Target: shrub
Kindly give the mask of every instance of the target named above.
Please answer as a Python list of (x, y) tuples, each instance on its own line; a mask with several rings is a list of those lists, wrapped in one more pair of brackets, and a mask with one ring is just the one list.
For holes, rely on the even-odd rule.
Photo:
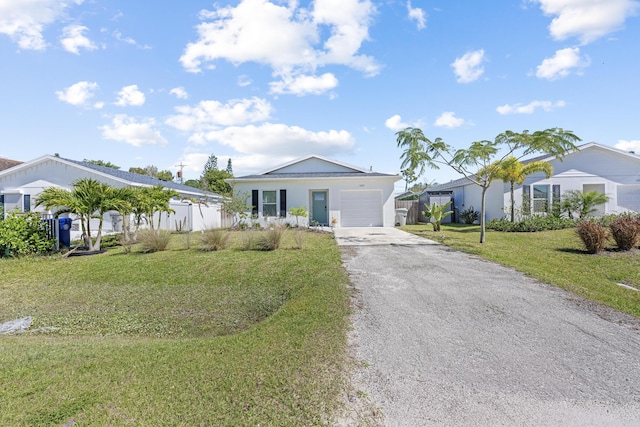
[(552, 230), (556, 230), (574, 227), (576, 223), (572, 219), (553, 216), (537, 215), (531, 215), (517, 222), (512, 222), (506, 218), (500, 219), (494, 219), (486, 223), (486, 228), (497, 231), (510, 232), (532, 232)]
[(261, 233), (256, 242), (255, 249), (263, 251), (270, 251), (275, 250), (279, 248), (283, 238), (285, 231), (285, 227), (281, 226), (274, 226)]
[(620, 250), (628, 251), (629, 250), (636, 246), (640, 237), (640, 222), (639, 220), (640, 216), (628, 214), (621, 214), (611, 221), (609, 225), (612, 236)]
[(15, 212), (10, 212), (4, 220), (0, 221), (0, 256), (7, 254), (18, 256), (47, 253), (52, 250), (55, 244), (55, 239), (48, 239), (47, 227), (41, 219), (39, 214), (34, 212), (29, 212), (22, 214)]
[(215, 251), (222, 250), (226, 248), (229, 242), (230, 234), (227, 230), (219, 229), (207, 229), (201, 236), (201, 249), (205, 251)]
[(479, 219), (480, 212), (474, 209), (472, 205), (470, 207), (460, 212), (460, 217), (466, 225), (467, 224), (472, 224)]
[(143, 230), (139, 233), (138, 240), (141, 246), (142, 252), (149, 253), (162, 251), (166, 250), (171, 239), (171, 233), (166, 230)]
[(585, 246), (586, 250), (590, 253), (594, 254), (603, 250), (606, 246), (609, 232), (608, 232), (605, 226), (596, 221), (586, 219), (581, 221), (577, 224), (576, 231)]

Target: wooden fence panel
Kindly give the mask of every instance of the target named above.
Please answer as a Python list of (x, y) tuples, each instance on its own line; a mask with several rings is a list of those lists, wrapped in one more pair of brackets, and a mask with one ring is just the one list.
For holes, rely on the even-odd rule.
[(406, 223), (409, 224), (417, 224), (419, 215), (419, 201), (415, 200), (395, 200), (395, 208), (404, 208), (408, 209)]

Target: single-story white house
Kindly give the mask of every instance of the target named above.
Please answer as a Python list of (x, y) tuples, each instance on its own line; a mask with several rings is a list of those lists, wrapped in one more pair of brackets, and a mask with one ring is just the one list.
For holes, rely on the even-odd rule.
[(310, 215), (299, 225), (316, 224), (343, 227), (364, 227), (381, 226), (390, 227), (395, 226), (394, 183), (402, 178), (398, 175), (394, 175), (374, 172), (315, 155), (308, 155), (257, 174), (228, 179), (233, 186), (236, 192), (247, 196), (247, 202), (252, 208), (252, 212), (263, 225), (280, 219), (296, 225), (296, 218), (289, 213), (291, 208), (304, 207)]
[[(22, 163), (4, 170), (0, 171), (0, 205), (6, 213), (17, 209), (19, 212), (34, 211), (49, 214), (56, 214), (36, 205), (38, 195), (47, 188), (53, 186), (71, 190), (74, 181), (85, 178), (91, 178), (116, 188), (129, 187), (150, 187), (158, 185), (177, 191), (181, 197), (170, 202), (170, 206), (177, 212), (169, 216), (165, 215), (161, 218), (161, 228), (174, 231), (178, 229), (195, 231), (232, 225), (226, 219), (221, 209), (221, 196), (177, 183), (158, 179), (148, 176), (49, 155), (45, 155), (34, 160)], [(109, 212), (104, 218), (103, 233), (118, 232), (122, 231), (122, 217), (116, 212)], [(72, 221), (71, 239), (79, 239), (81, 232), (78, 222)]]
[[(514, 197), (517, 212), (525, 215), (544, 213), (568, 191), (573, 190), (586, 191), (596, 191), (606, 194), (609, 198), (608, 202), (598, 207), (598, 214), (620, 213), (630, 211), (640, 211), (640, 156), (611, 147), (592, 142), (580, 146), (574, 151), (559, 159), (553, 156), (545, 155), (521, 161), (525, 163), (535, 161), (547, 161), (553, 166), (553, 175), (547, 179), (543, 172), (529, 175), (521, 186), (516, 186)], [(479, 211), (481, 204), (481, 188), (464, 177), (429, 189), (431, 191), (453, 191), (454, 209), (458, 213), (471, 207)], [(491, 184), (486, 194), (486, 220), (508, 216), (511, 196), (509, 183), (497, 180)]]

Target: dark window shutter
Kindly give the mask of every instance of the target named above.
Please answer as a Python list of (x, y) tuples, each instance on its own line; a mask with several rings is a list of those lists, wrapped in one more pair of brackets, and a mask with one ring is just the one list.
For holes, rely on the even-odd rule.
[(531, 212), (531, 197), (530, 193), (531, 187), (528, 185), (524, 185), (522, 188), (522, 214), (525, 215), (529, 215)]
[(259, 191), (257, 190), (252, 190), (252, 215), (256, 215), (258, 214), (259, 198), (258, 200), (259, 195)]
[(559, 216), (561, 212), (561, 204), (560, 185), (552, 185), (552, 213)]
[(287, 211), (287, 209), (286, 190), (282, 189), (280, 191), (280, 216), (282, 217), (286, 217)]

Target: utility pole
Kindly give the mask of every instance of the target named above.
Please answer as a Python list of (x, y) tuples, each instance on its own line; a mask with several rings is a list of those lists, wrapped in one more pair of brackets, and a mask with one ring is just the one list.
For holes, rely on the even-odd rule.
[(177, 175), (180, 184), (183, 184), (183, 168), (188, 165), (186, 165), (181, 162), (180, 163), (180, 164), (174, 166), (181, 168), (180, 169), (177, 173)]

